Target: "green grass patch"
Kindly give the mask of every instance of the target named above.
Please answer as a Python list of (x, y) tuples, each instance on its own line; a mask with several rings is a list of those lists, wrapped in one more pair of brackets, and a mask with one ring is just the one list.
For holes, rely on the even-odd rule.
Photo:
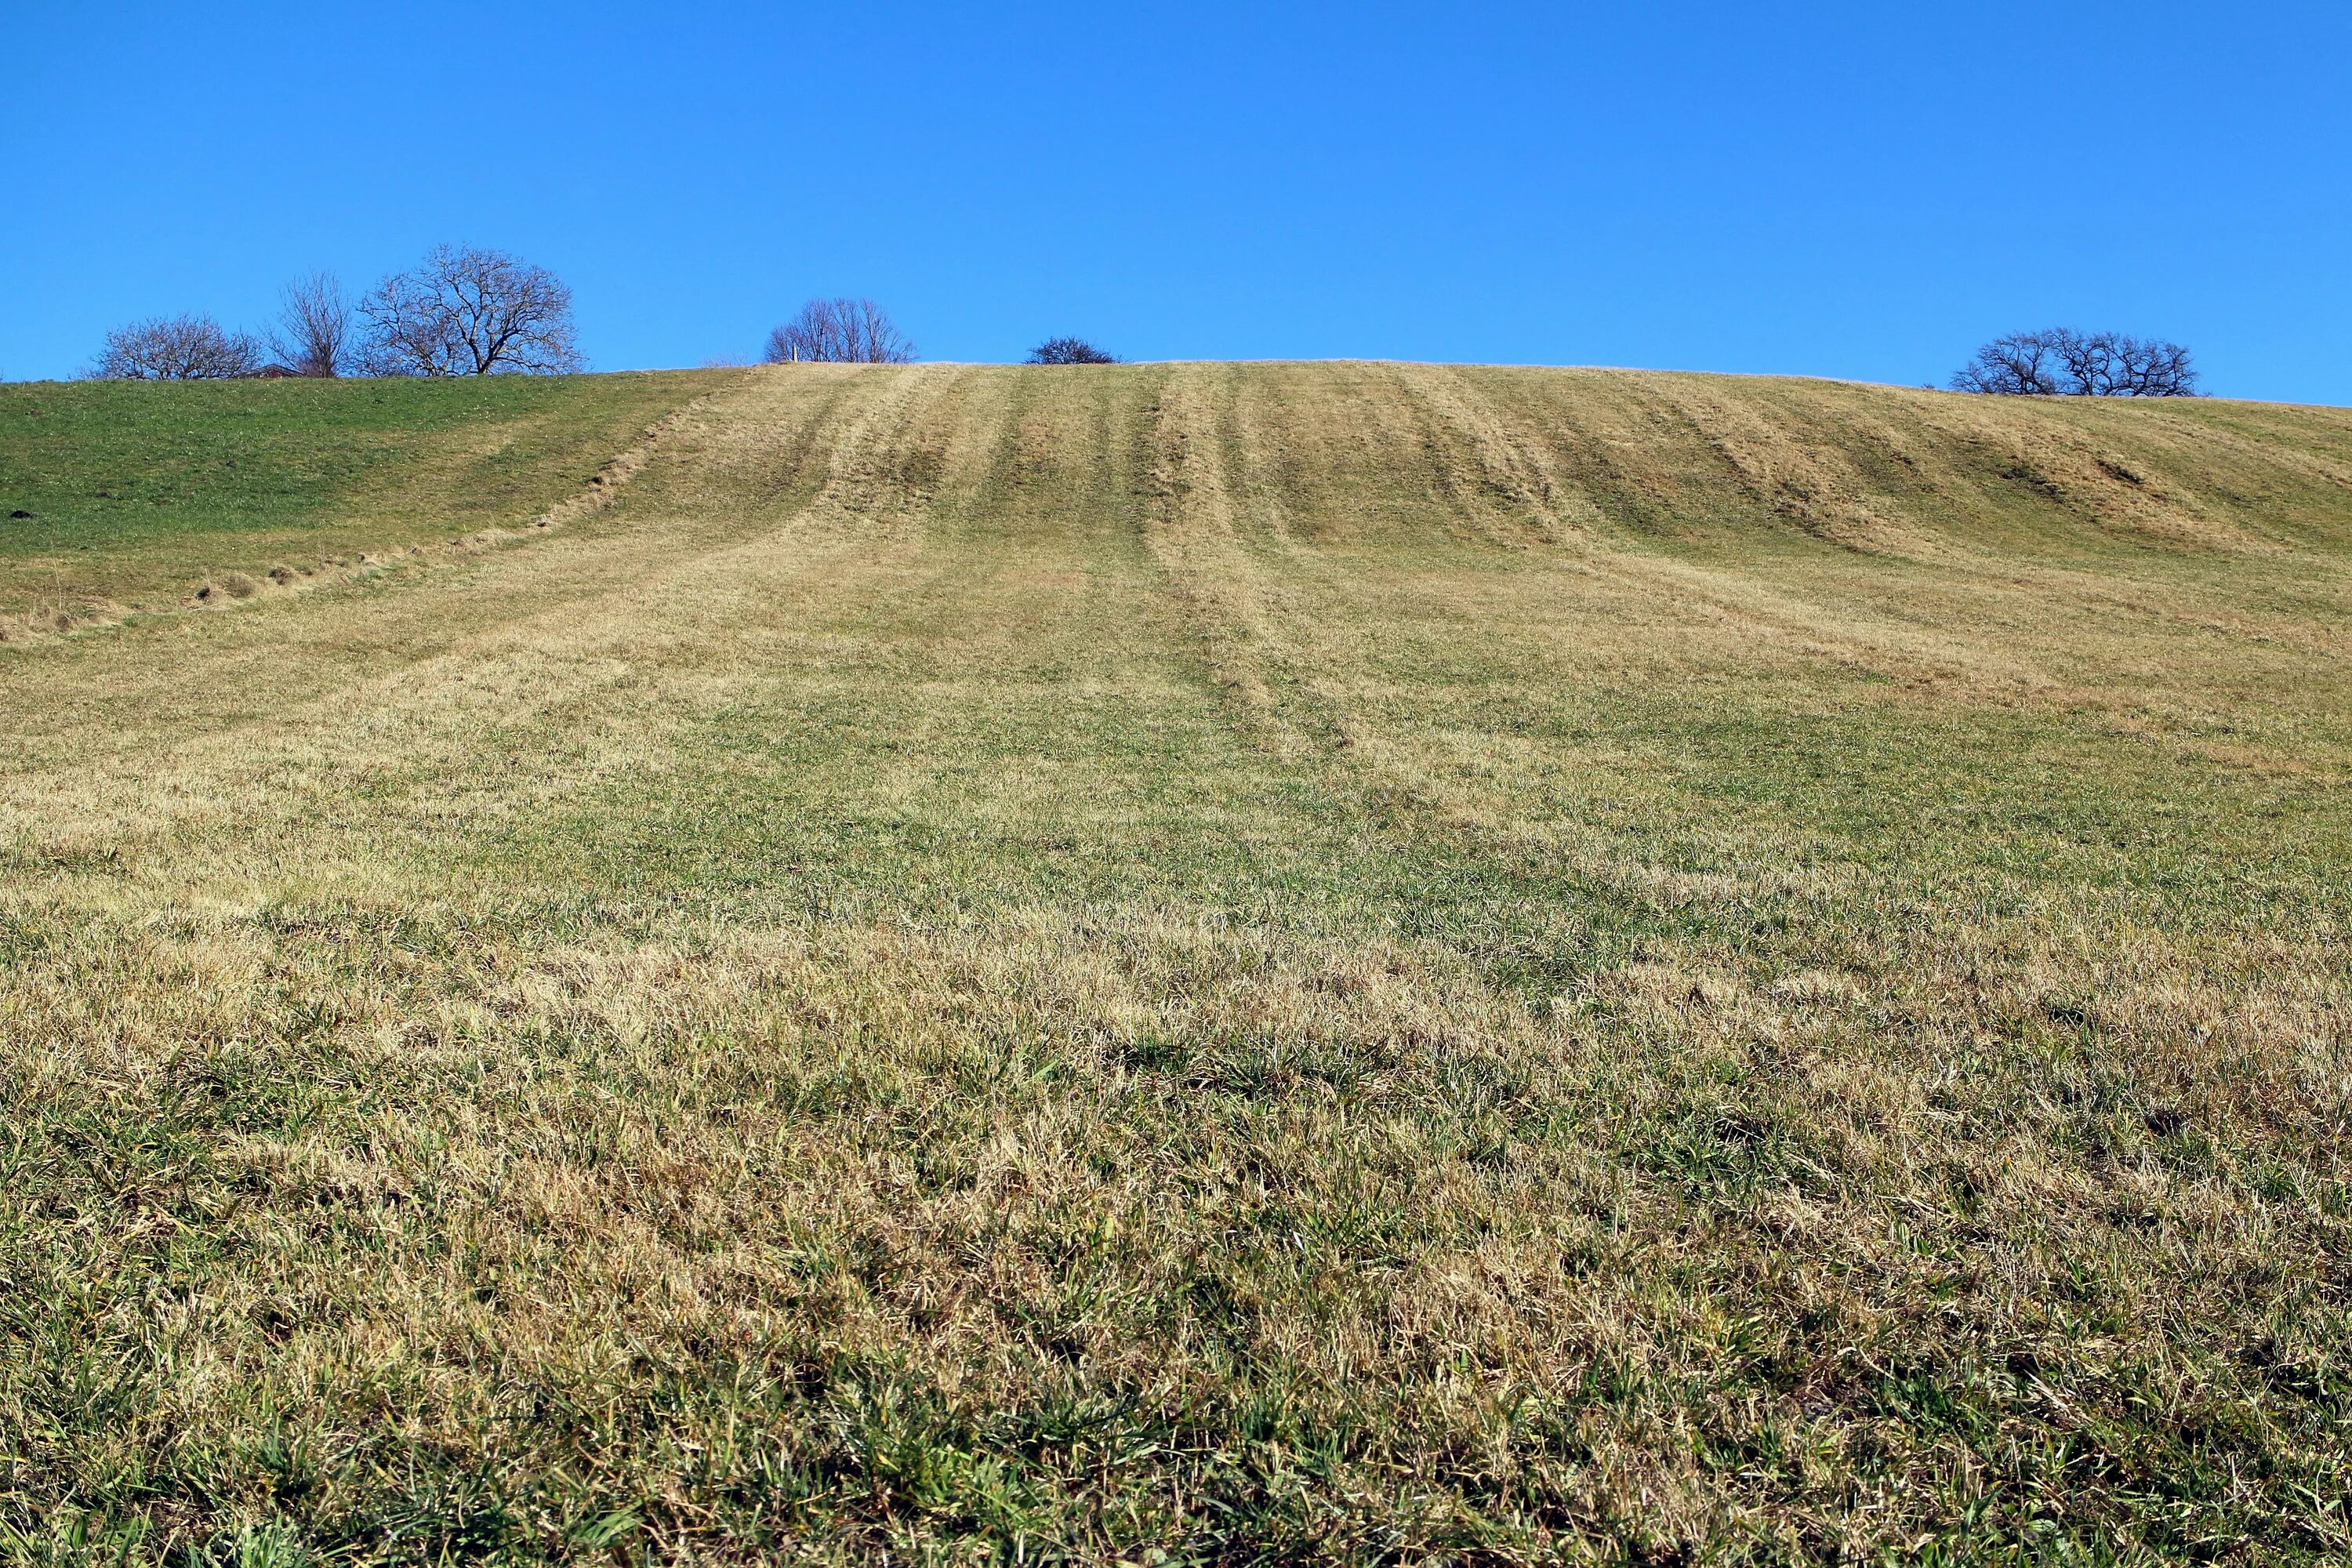
[(484, 526), (518, 524), (587, 483), (601, 464), (656, 418), (709, 386), (691, 373), (593, 376), (253, 381), (171, 384), (101, 382), (0, 384), (0, 610), (42, 599), (102, 598), (131, 603), (187, 592), (208, 574), (239, 571), (258, 576), (281, 561), (310, 567), (322, 557), (433, 542)]

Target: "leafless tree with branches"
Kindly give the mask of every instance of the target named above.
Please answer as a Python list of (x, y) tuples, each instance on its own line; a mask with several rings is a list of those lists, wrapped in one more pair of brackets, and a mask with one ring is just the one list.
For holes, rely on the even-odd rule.
[(298, 376), (331, 378), (339, 375), (354, 363), (352, 306), (338, 278), (320, 270), (295, 279), (282, 289), (280, 318), (268, 339), (269, 354)]
[(102, 351), (88, 374), (100, 379), (184, 380), (234, 378), (250, 374), (260, 366), (260, 349), (250, 335), (225, 329), (210, 315), (196, 314), (147, 320), (109, 332)]
[(2110, 332), (2058, 328), (2010, 334), (1988, 343), (1951, 380), (1954, 390), (2010, 395), (2194, 396), (2197, 379), (2188, 350), (2176, 343)]
[(763, 356), (769, 363), (799, 361), (831, 363), (907, 363), (916, 359), (916, 346), (899, 332), (882, 308), (870, 299), (833, 298), (809, 300), (793, 320), (772, 330)]
[(2193, 395), (2196, 375), (2189, 364), (2189, 351), (2177, 344), (2109, 331), (2057, 333), (2056, 350), (2064, 364), (2074, 392), (2085, 395), (2119, 396), (2164, 396)]
[(2064, 390), (2061, 378), (2063, 374), (2054, 348), (2055, 331), (2030, 331), (2007, 334), (1980, 347), (1968, 364), (1951, 377), (1953, 390), (2006, 395), (2057, 395)]
[(375, 374), (437, 376), (510, 373), (561, 374), (582, 369), (571, 312), (571, 290), (550, 271), (496, 250), (437, 246), (416, 268), (387, 277), (360, 303), (359, 314), (366, 328), (360, 361)]

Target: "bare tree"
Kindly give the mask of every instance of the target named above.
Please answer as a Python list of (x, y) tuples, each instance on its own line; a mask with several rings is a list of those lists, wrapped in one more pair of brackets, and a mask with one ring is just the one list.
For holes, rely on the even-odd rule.
[(437, 376), (511, 373), (562, 374), (582, 368), (572, 319), (570, 290), (551, 271), (495, 250), (440, 245), (416, 268), (387, 277), (359, 304), (359, 315), (367, 326), (360, 363), (375, 374)]
[(2189, 350), (2168, 341), (2126, 339), (2126, 370), (2122, 384), (2129, 396), (2198, 396), (2199, 373), (2192, 367)]
[(2105, 331), (2067, 332), (2056, 334), (2056, 350), (2064, 363), (2073, 393), (2084, 395), (2118, 396), (2158, 396), (2193, 395), (2196, 378), (2187, 350), (2177, 344)]
[(2007, 335), (1987, 344), (1951, 380), (1954, 390), (2011, 395), (2169, 396), (2195, 395), (2197, 377), (2188, 350), (2176, 343), (2109, 332), (2058, 328)]
[(1980, 347), (1969, 363), (1952, 376), (1951, 387), (1958, 391), (2011, 395), (2056, 395), (2065, 390), (2054, 342), (2060, 332), (2053, 331), (2010, 333)]
[(268, 340), (269, 354), (298, 376), (332, 378), (353, 364), (352, 309), (340, 281), (332, 273), (318, 271), (290, 281), (281, 291), (281, 315)]
[(1031, 351), (1026, 363), (1034, 364), (1104, 364), (1118, 363), (1118, 357), (1074, 336), (1061, 336), (1047, 339)]
[(769, 363), (801, 361), (829, 363), (904, 363), (916, 359), (916, 346), (899, 332), (882, 308), (870, 299), (833, 298), (809, 300), (793, 319), (772, 331), (763, 358)]
[(148, 320), (109, 332), (102, 352), (88, 374), (102, 379), (180, 380), (232, 378), (251, 374), (260, 365), (259, 347), (248, 334), (225, 330), (214, 317), (201, 314)]

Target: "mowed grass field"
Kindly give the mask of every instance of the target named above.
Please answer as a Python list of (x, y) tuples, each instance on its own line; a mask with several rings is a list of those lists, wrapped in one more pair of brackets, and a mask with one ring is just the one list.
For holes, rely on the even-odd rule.
[(0, 384), (0, 633), (53, 630), (172, 601), (235, 574), (254, 583), (410, 549), (530, 517), (552, 491), (584, 483), (651, 420), (709, 388), (710, 376), (634, 374), (552, 379), (509, 377), (358, 383), (310, 382)]
[[(0, 1552), (6, 1562), (2333, 1563), (2352, 1546), (2352, 412), (2223, 403), (2059, 405), (1780, 379), (1342, 364), (831, 368), (494, 384), (5, 389), (0, 504), (45, 515), (175, 472), (183, 499), (125, 532), (97, 509), (38, 548), (0, 545), (0, 600), (50, 594), (65, 545), (88, 542), (130, 621), (0, 645)], [(193, 584), (333, 533), (337, 554), (488, 526), (518, 536), (197, 604)], [(604, 507), (530, 530), (664, 415), (668, 432)], [(340, 431), (442, 423), (355, 468)], [(305, 463), (332, 473), (275, 510), (248, 488)], [(477, 480), (519, 419), (531, 429), (494, 501)]]

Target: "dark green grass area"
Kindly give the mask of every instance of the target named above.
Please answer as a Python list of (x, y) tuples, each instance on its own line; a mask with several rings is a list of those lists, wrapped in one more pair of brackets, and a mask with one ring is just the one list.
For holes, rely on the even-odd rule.
[(581, 486), (647, 424), (712, 384), (690, 372), (583, 376), (251, 381), (187, 384), (92, 382), (0, 384), (0, 608), (17, 608), (42, 597), (101, 597), (133, 602), (187, 591), (208, 571), (264, 572), (282, 559), (305, 567), (323, 555), (402, 546), (525, 520)]

